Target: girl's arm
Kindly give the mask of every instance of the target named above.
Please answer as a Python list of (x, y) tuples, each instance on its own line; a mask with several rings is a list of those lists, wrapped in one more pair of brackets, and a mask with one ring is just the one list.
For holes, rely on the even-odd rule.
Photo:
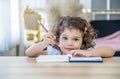
[(38, 56), (42, 54), (46, 55), (48, 53), (46, 51), (42, 51), (47, 47), (41, 43), (37, 43), (33, 45), (28, 48), (25, 52), (26, 55), (30, 57)]
[(96, 56), (107, 57), (111, 57), (115, 54), (115, 50), (111, 47), (105, 46), (100, 46), (102, 47), (95, 48), (90, 51), (90, 56)]
[(46, 49), (48, 45), (54, 45), (55, 43), (55, 41), (53, 41), (57, 38), (51, 33), (47, 33), (44, 38), (42, 42), (38, 43), (35, 44), (29, 47), (25, 52), (27, 56), (32, 56), (30, 57), (42, 55), (44, 54), (45, 56), (47, 53), (48, 52), (44, 51), (45, 47)]
[(89, 57), (95, 57), (99, 56), (104, 57), (111, 57), (115, 54), (115, 50), (113, 48), (106, 46), (100, 46), (102, 47), (95, 48), (91, 50), (73, 50), (69, 52), (74, 56), (78, 56)]

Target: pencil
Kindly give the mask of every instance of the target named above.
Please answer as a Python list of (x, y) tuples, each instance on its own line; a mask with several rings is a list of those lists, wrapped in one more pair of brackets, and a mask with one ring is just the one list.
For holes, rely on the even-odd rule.
[[(40, 24), (45, 32), (49, 32), (48, 31), (42, 23), (38, 20), (37, 19), (38, 24)], [(59, 47), (57, 42), (55, 40), (55, 44), (58, 48)]]
[(45, 31), (45, 32), (49, 32), (48, 31), (44, 26), (39, 20), (37, 20), (38, 24), (40, 24)]

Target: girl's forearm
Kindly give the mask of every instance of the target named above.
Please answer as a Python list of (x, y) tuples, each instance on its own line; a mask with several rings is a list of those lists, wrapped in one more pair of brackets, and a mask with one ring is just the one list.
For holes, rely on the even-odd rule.
[(41, 43), (36, 43), (38, 44), (35, 44), (29, 47), (25, 52), (27, 56), (31, 56), (31, 57), (40, 55), (41, 54), (47, 54), (47, 52), (44, 52), (44, 49), (47, 47)]
[(94, 49), (90, 51), (90, 55), (92, 56), (96, 56), (107, 57), (112, 57), (114, 55), (115, 51), (113, 48), (106, 46), (100, 46), (102, 47), (94, 48)]

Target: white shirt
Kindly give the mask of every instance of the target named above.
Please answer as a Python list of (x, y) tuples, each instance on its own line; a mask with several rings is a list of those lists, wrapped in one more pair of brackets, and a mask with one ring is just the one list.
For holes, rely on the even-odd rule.
[(61, 49), (57, 49), (50, 45), (47, 47), (47, 51), (48, 55), (61, 55), (63, 53), (59, 50)]

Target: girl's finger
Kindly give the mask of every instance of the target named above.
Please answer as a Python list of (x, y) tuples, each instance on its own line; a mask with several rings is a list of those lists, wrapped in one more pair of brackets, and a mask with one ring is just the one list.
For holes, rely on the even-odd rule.
[(76, 56), (77, 54), (77, 52), (75, 52), (74, 51), (73, 56)]
[(54, 35), (50, 32), (49, 33), (49, 37), (52, 39), (56, 39), (56, 36)]
[(68, 53), (72, 54), (77, 50), (72, 50)]

